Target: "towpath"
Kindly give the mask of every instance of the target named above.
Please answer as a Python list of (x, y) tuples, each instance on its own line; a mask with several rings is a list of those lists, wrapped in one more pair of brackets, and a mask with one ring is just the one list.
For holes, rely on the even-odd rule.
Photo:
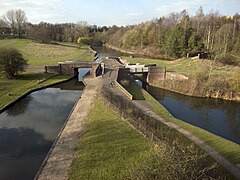
[(114, 80), (117, 76), (117, 70), (120, 65), (117, 61), (109, 60), (104, 60), (106, 72), (103, 77), (99, 76), (95, 78), (90, 78), (88, 77), (84, 79), (86, 86), (83, 93), (81, 97), (75, 105), (75, 106), (63, 129), (59, 134), (58, 138), (50, 151), (38, 173), (34, 179), (47, 180), (57, 180), (68, 179), (68, 175), (72, 162), (74, 158), (74, 153), (79, 139), (83, 129), (83, 127), (88, 118), (89, 113), (90, 114), (93, 103), (97, 96), (99, 90), (105, 82), (107, 84)]

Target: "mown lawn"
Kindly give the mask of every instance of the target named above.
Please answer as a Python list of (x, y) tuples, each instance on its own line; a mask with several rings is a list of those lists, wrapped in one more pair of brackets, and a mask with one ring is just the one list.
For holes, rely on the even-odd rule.
[(30, 90), (41, 87), (58, 82), (65, 80), (69, 78), (69, 76), (63, 75), (57, 75), (42, 73), (24, 73), (22, 74), (17, 76), (16, 79), (12, 79), (10, 80), (5, 78), (4, 75), (0, 75), (0, 109), (1, 109), (8, 104), (12, 102)]
[(24, 39), (10, 39), (8, 40), (0, 40), (0, 48), (5, 48), (3, 47), (11, 48), (15, 48), (20, 50), (20, 51), (27, 60), (30, 65), (48, 65), (57, 64), (58, 62), (70, 60), (92, 60), (94, 59), (89, 52), (91, 52), (90, 48), (82, 46), (79, 49), (75, 46), (67, 46), (63, 44), (62, 45), (50, 44), (46, 44), (34, 42), (30, 40)]
[(121, 119), (117, 114), (113, 112), (100, 100), (96, 100), (95, 106), (92, 111), (88, 120), (84, 128), (84, 131), (81, 137), (78, 145), (76, 158), (74, 161), (70, 175), (70, 179), (97, 179), (95, 180), (104, 179), (126, 179), (129, 175), (129, 171), (133, 169), (137, 166), (143, 161), (147, 160), (150, 156), (154, 149), (153, 144), (149, 142), (126, 122)]
[(5, 40), (0, 40), (0, 46), (1, 44), (0, 48), (3, 47), (13, 48), (20, 49), (24, 48), (27, 44), (31, 42), (31, 40), (23, 39), (5, 39), (7, 40), (3, 39)]

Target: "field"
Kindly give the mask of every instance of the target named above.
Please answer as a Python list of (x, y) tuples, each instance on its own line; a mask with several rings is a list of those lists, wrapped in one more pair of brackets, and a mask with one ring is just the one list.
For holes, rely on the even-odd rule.
[(20, 51), (27, 60), (30, 65), (48, 65), (57, 64), (58, 62), (70, 60), (93, 60), (93, 57), (91, 56), (91, 52), (90, 48), (86, 46), (86, 47), (82, 46), (79, 48), (64, 45), (46, 44), (39, 43), (24, 39), (13, 39), (9, 40), (0, 40), (0, 48), (4, 47), (15, 48), (20, 50)]

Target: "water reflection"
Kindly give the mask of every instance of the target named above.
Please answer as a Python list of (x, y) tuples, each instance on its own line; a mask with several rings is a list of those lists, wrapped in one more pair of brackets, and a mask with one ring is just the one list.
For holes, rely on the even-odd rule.
[(76, 100), (80, 97), (83, 87), (83, 83), (73, 80), (71, 81), (57, 85), (53, 87), (38, 91), (31, 94), (17, 103), (9, 109), (1, 114), (0, 115), (0, 179), (33, 179), (48, 151), (68, 116)]
[(186, 96), (176, 93), (158, 88), (157, 87), (149, 86), (147, 91), (154, 96), (171, 114), (177, 118), (194, 125), (204, 129), (215, 134), (230, 140), (239, 144), (240, 144), (240, 103), (231, 101), (227, 101), (215, 99), (205, 98), (197, 98)]
[(110, 56), (118, 56), (116, 57), (125, 56), (129, 56), (129, 54), (120, 52), (106, 47), (104, 46), (92, 46), (92, 49), (96, 51), (97, 53), (98, 51), (97, 58), (95, 61), (99, 62), (100, 61), (104, 58)]
[(83, 81), (83, 77), (92, 69), (90, 68), (79, 68), (78, 71), (78, 81)]
[(17, 116), (23, 113), (25, 113), (26, 108), (27, 110), (28, 105), (32, 98), (31, 96), (28, 96), (26, 97), (20, 101), (19, 102), (16, 106), (16, 104), (14, 105), (10, 108), (6, 110), (6, 112), (8, 115), (9, 116)]

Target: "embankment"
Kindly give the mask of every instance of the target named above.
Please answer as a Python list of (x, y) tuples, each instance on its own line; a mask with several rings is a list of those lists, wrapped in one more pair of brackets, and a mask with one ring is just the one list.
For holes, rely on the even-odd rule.
[[(198, 167), (204, 164), (204, 168), (205, 167), (212, 164), (213, 162), (210, 157), (207, 157), (207, 155), (203, 155), (204, 153), (200, 151), (199, 147), (205, 151), (213, 158), (220, 163), (233, 174), (237, 177), (240, 176), (238, 167), (229, 161), (224, 158), (217, 152), (206, 144), (205, 142), (198, 138), (179, 126), (160, 117), (154, 113), (149, 109), (142, 105), (137, 101), (132, 101), (116, 92), (114, 89), (107, 86), (103, 86), (101, 93), (105, 100), (111, 103), (111, 107), (115, 108), (122, 116), (125, 119), (137, 129), (144, 134), (144, 136), (153, 141), (161, 146), (164, 144), (169, 148), (169, 151), (173, 152), (173, 149), (181, 147), (190, 147), (190, 151), (199, 153), (194, 161)], [(224, 177), (224, 175), (219, 175), (225, 171), (219, 167), (221, 169), (216, 169), (211, 172), (218, 176)], [(205, 156), (204, 160), (197, 158), (203, 156)], [(174, 159), (177, 160), (175, 155), (177, 154), (173, 153)], [(184, 150), (185, 153), (189, 150)], [(195, 156), (192, 153), (191, 157)], [(193, 144), (195, 143), (198, 147)], [(183, 156), (183, 154), (180, 155)]]
[(202, 83), (198, 83), (196, 79), (182, 80), (173, 80), (168, 79), (164, 80), (152, 83), (150, 85), (158, 87), (164, 89), (182, 94), (189, 96), (198, 97), (210, 98), (214, 98), (228, 100), (240, 101), (240, 92), (235, 90), (233, 90), (227, 86), (223, 85), (218, 87), (212, 87), (211, 84)]
[(171, 58), (167, 56), (156, 50), (156, 48), (147, 47), (145, 48), (139, 48), (135, 47), (127, 48), (120, 48), (109, 44), (105, 44), (106, 47), (118, 51), (129, 54), (130, 55), (136, 56), (139, 57), (146, 57), (156, 59), (161, 59), (172, 60), (175, 58)]

